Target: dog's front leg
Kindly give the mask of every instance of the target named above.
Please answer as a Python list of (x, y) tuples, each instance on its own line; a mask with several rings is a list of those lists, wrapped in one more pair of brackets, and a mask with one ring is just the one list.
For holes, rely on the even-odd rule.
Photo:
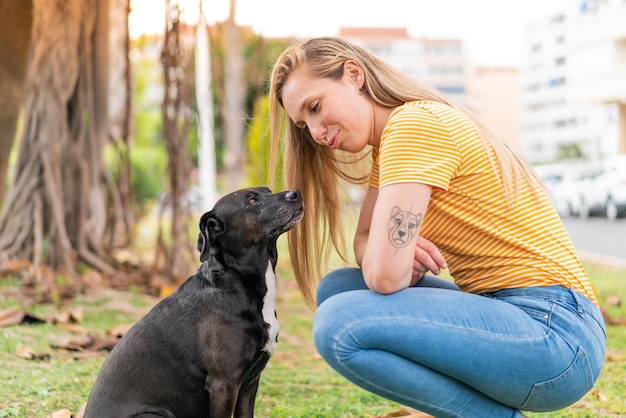
[(236, 404), (235, 409), (234, 418), (253, 418), (254, 414), (254, 408), (256, 396), (260, 378), (258, 375), (257, 378), (250, 382), (246, 388), (242, 388), (239, 394)]
[(238, 391), (240, 384), (231, 380), (226, 380), (206, 378), (206, 389), (209, 393), (209, 418), (232, 418), (237, 400)]

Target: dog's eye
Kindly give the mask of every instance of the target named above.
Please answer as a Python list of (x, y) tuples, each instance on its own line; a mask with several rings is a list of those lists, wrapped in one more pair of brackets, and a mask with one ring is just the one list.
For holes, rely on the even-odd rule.
[(256, 204), (258, 200), (256, 197), (249, 197), (247, 204), (249, 206)]

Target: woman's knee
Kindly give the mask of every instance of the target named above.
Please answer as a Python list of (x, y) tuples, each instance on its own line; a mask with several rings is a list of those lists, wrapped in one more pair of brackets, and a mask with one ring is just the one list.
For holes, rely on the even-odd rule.
[(353, 290), (360, 290), (367, 289), (360, 269), (356, 268), (347, 267), (334, 270), (327, 274), (321, 281), (318, 286), (316, 293), (316, 303), (318, 307), (327, 299), (337, 294)]
[(335, 340), (337, 331), (336, 330), (337, 326), (336, 311), (333, 301), (319, 305), (315, 313), (312, 330), (313, 341), (317, 351), (327, 362), (335, 356), (333, 352), (335, 348), (332, 342)]

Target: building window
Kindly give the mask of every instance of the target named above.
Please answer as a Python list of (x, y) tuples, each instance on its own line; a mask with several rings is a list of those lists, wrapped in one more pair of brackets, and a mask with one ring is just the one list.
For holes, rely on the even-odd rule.
[(378, 46), (376, 47), (371, 47), (370, 50), (374, 55), (381, 56), (387, 55), (391, 53), (391, 49), (390, 46)]
[(529, 84), (526, 89), (528, 91), (536, 91), (540, 90), (541, 87), (539, 83), (532, 83), (534, 84)]
[(437, 89), (446, 94), (461, 94), (465, 93), (465, 88), (462, 86), (437, 86)]
[(551, 18), (550, 21), (552, 24), (556, 24), (561, 23), (565, 21), (565, 15), (563, 14), (558, 14)]
[(548, 82), (548, 86), (551, 87), (556, 87), (564, 85), (566, 80), (565, 81), (565, 77), (560, 77), (558, 78), (554, 78), (549, 80)]
[(593, 12), (596, 12), (607, 4), (607, 0), (585, 0), (580, 2), (580, 4), (579, 8), (582, 14)]

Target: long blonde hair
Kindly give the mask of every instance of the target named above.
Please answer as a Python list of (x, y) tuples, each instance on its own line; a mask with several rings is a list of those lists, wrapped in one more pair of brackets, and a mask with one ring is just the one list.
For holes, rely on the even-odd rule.
[(315, 143), (306, 129), (299, 128), (287, 118), (283, 109), (282, 96), (284, 84), (292, 72), (304, 64), (314, 76), (339, 80), (343, 74), (343, 65), (348, 60), (355, 60), (364, 72), (364, 83), (362, 91), (370, 96), (373, 101), (385, 107), (396, 107), (410, 101), (425, 100), (444, 103), (463, 113), (476, 128), (486, 148), (492, 146), (495, 156), (488, 152), (493, 169), (500, 172), (500, 184), (506, 195), (508, 204), (513, 205), (517, 202), (524, 180), (536, 186), (536, 176), (530, 167), (520, 159), (478, 119), (465, 109), (453, 103), (435, 89), (397, 70), (364, 49), (340, 38), (332, 37), (320, 37), (292, 44), (279, 56), (272, 70), (270, 84), (270, 134), (271, 140), (270, 173), (275, 173), (279, 153), (282, 148), (283, 160), (284, 188), (301, 190), (306, 209), (304, 217), (298, 226), (288, 233), (288, 243), (295, 276), (306, 304), (312, 308), (315, 304), (314, 292), (321, 277), (322, 263), (327, 259), (331, 244), (343, 258), (347, 260), (341, 213), (341, 180), (353, 183), (364, 183), (368, 177), (353, 174), (345, 155)]

